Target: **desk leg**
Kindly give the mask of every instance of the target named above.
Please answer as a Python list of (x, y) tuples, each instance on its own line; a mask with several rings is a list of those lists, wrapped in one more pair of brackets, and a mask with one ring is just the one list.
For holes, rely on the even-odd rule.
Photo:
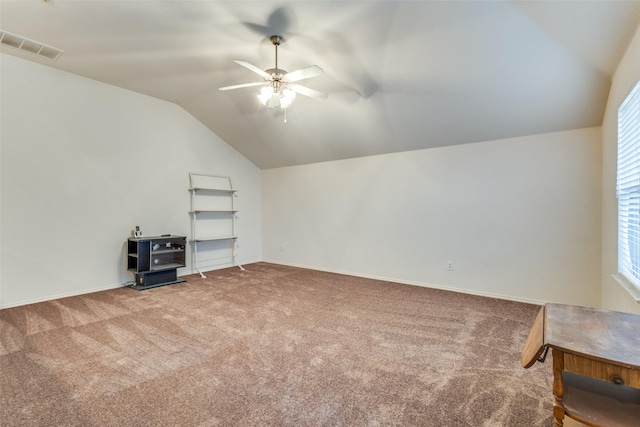
[(562, 427), (565, 414), (563, 403), (564, 386), (563, 383), (562, 372), (564, 368), (564, 352), (552, 348), (553, 368), (553, 377), (554, 375), (553, 385), (554, 403), (553, 407), (554, 421), (554, 427)]

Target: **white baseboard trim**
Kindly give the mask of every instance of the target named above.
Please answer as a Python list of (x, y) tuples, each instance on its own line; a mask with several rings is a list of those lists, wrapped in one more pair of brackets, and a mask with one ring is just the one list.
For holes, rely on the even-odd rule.
[(360, 273), (356, 273), (348, 271), (332, 269), (318, 268), (319, 267), (290, 263), (285, 263), (278, 261), (273, 261), (263, 260), (263, 262), (286, 266), (308, 269), (326, 272), (371, 279), (402, 284), (436, 289), (467, 294), (511, 301), (543, 306), (547, 301), (536, 300), (492, 293), (440, 285), (423, 282), (412, 281)]
[(52, 295), (46, 297), (27, 300), (16, 302), (9, 304), (0, 304), (0, 309), (10, 308), (20, 306), (38, 303), (60, 299), (70, 297), (103, 291), (117, 288), (124, 287), (124, 285), (109, 285), (78, 291)]
[[(43, 302), (81, 295), (124, 287), (125, 287), (129, 284), (134, 284), (133, 280), (122, 284), (115, 284), (87, 289), (71, 292), (51, 295), (44, 297), (4, 304), (0, 301), (0, 309), (10, 308), (15, 307)], [(203, 272), (238, 266), (234, 264), (230, 264), (228, 265), (224, 265), (218, 266), (204, 270), (202, 270)], [(189, 275), (198, 274), (197, 271), (190, 272), (188, 268), (187, 270), (179, 273), (177, 277), (181, 277)], [(246, 264), (250, 264), (259, 262), (261, 261), (246, 261)]]
[[(230, 262), (228, 263), (223, 263), (218, 265), (201, 268), (199, 270), (203, 273), (234, 267), (239, 268), (238, 264)], [(198, 275), (198, 271), (193, 268), (186, 268), (188, 269), (184, 272), (177, 276)], [(255, 263), (261, 262), (261, 260), (257, 260), (253, 261), (239, 261), (239, 264), (243, 266), (248, 265)]]
[[(343, 270), (329, 269), (306, 265), (291, 263), (285, 263), (278, 261), (260, 260), (262, 261), (245, 261), (242, 265), (249, 265), (260, 262), (326, 272), (396, 283), (437, 289), (505, 300), (532, 304), (537, 305), (544, 305), (547, 301), (542, 301), (472, 290), (457, 288), (422, 282), (412, 281), (380, 276), (361, 273), (357, 273)], [(97, 292), (124, 287), (124, 283), (117, 285), (111, 285), (87, 289), (81, 291), (52, 295), (50, 296), (6, 304), (0, 303), (0, 309), (8, 308), (65, 298)], [(203, 272), (216, 270), (225, 268), (236, 267), (236, 265), (231, 264), (224, 266), (202, 270)], [(180, 277), (199, 273), (186, 271), (178, 275)]]

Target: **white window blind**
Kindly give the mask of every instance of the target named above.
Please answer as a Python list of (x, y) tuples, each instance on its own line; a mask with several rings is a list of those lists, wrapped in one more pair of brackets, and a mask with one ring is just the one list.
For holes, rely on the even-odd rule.
[(634, 285), (640, 289), (640, 82), (638, 82), (618, 109), (618, 147), (617, 170), (618, 222), (618, 271)]

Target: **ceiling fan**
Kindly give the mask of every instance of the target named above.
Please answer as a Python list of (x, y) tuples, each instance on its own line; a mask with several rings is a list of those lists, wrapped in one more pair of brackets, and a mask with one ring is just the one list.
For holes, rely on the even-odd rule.
[(275, 68), (268, 69), (264, 71), (257, 67), (245, 61), (239, 60), (234, 60), (234, 62), (254, 72), (263, 78), (263, 82), (257, 82), (234, 85), (218, 88), (222, 91), (250, 87), (262, 86), (261, 93), (257, 96), (261, 103), (269, 108), (278, 108), (285, 109), (291, 105), (295, 98), (297, 93), (316, 99), (322, 100), (327, 98), (327, 94), (293, 83), (306, 79), (320, 75), (324, 73), (322, 69), (316, 65), (311, 66), (291, 72), (287, 72), (278, 68), (278, 46), (282, 43), (283, 39), (280, 35), (274, 35), (269, 38), (275, 47)]

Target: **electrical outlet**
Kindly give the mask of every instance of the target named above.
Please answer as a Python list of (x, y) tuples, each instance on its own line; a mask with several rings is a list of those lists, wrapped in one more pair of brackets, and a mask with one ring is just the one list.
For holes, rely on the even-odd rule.
[(453, 261), (447, 261), (447, 270), (449, 271), (453, 271), (454, 269)]
[(283, 252), (285, 251), (285, 246), (283, 243), (280, 247), (280, 251)]

